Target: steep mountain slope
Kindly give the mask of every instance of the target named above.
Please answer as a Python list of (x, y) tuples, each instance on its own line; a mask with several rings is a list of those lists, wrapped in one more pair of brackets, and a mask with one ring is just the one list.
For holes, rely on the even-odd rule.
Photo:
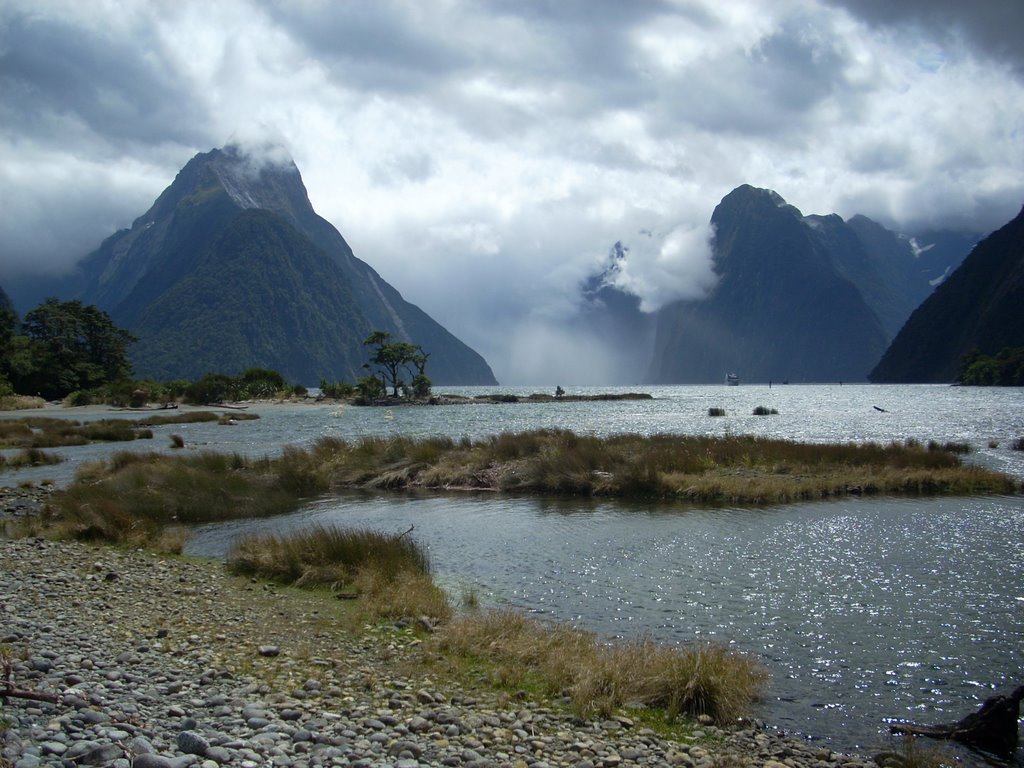
[(431, 355), (427, 372), (437, 384), (494, 384), (493, 373), (482, 358), (401, 295), (355, 255), (337, 230), (313, 210), (296, 166), (289, 160), (259, 160), (230, 147), (196, 155), (130, 230), (115, 233), (82, 262), (83, 299), (108, 311), (116, 322), (140, 337), (132, 352), (137, 375), (161, 378), (196, 377), (210, 371), (233, 373), (251, 366), (275, 368), (291, 381), (314, 384), (322, 378), (352, 381), (362, 375), (366, 352), (361, 343), (372, 330), (387, 330), (398, 340), (420, 344)]
[(848, 231), (855, 235), (860, 245), (860, 253), (839, 249), (833, 250), (833, 261), (842, 274), (857, 285), (865, 299), (878, 315), (891, 340), (909, 316), (943, 279), (959, 265), (980, 238), (978, 234), (947, 231), (927, 232), (911, 237), (894, 232), (862, 215), (856, 215), (844, 223), (838, 216), (806, 218), (836, 220)]
[(711, 216), (715, 229), (714, 262), (719, 281), (708, 297), (698, 301), (680, 301), (667, 306), (658, 313), (655, 352), (648, 378), (654, 383), (710, 383), (723, 381), (726, 374), (734, 371), (747, 381), (861, 381), (884, 350), (888, 338), (878, 318), (855, 285), (836, 268), (827, 239), (821, 236), (816, 222), (807, 223), (800, 212), (774, 192), (743, 185), (724, 197)]
[(886, 383), (921, 383), (954, 381), (964, 355), (976, 350), (989, 355), (996, 354), (1005, 347), (1024, 347), (1024, 228), (1024, 208), (1015, 219), (980, 242), (961, 264), (911, 316), (870, 375), (871, 381)]

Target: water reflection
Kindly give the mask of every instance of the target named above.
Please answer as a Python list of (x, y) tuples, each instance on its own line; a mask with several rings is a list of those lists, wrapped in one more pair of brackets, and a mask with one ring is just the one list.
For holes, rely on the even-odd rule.
[(575, 621), (608, 636), (633, 637), (644, 633), (664, 642), (718, 641), (763, 658), (774, 676), (762, 716), (785, 729), (829, 738), (838, 748), (872, 747), (881, 741), (886, 716), (938, 722), (959, 719), (995, 690), (1015, 684), (1024, 673), (1024, 501), (1014, 498), (923, 501), (862, 500), (759, 509), (693, 509), (545, 499), (510, 499), (490, 497), (360, 497), (321, 500), (293, 518), (201, 528), (189, 551), (216, 556), (244, 529), (332, 522), (400, 531), (415, 522), (417, 538), (427, 546), (440, 580), (456, 593), (472, 584), (488, 603), (510, 605), (565, 621)]

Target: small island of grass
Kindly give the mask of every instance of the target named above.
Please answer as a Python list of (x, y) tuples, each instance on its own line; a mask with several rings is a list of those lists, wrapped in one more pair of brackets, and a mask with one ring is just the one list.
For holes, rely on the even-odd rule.
[(617, 435), (603, 438), (554, 429), (501, 434), (480, 439), (369, 437), (351, 441), (325, 437), (307, 449), (288, 447), (278, 456), (258, 459), (208, 452), (177, 455), (118, 452), (106, 461), (82, 466), (73, 484), (53, 495), (49, 522), (76, 537), (125, 541), (163, 536), (174, 526), (283, 513), (296, 509), (305, 499), (331, 492), (360, 489), (495, 492), (526, 495), (558, 495), (709, 504), (760, 505), (865, 495), (945, 495), (1012, 494), (1021, 492), (1021, 483), (1006, 475), (964, 462), (963, 446), (909, 441), (884, 445), (876, 443), (814, 444), (751, 436)]

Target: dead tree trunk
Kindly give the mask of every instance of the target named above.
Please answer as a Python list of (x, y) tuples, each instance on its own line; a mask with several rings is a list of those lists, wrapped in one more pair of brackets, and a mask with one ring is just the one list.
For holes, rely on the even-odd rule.
[(1018, 737), (1019, 704), (1024, 697), (1024, 685), (1018, 687), (1009, 695), (999, 695), (988, 698), (977, 711), (966, 716), (958, 722), (944, 725), (928, 726), (909, 724), (898, 724), (890, 727), (892, 733), (923, 736), (940, 739), (953, 740), (1004, 758), (1010, 758), (1017, 749)]

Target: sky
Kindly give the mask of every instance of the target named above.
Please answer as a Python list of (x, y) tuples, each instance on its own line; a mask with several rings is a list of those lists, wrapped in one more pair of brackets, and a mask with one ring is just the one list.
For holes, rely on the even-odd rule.
[(0, 286), (6, 275), (65, 271), (108, 236), (140, 216), (194, 154), (231, 143), (275, 142), (292, 153), (316, 210), (338, 228), (357, 254), (412, 301), (485, 356), (501, 382), (599, 382), (607, 373), (601, 340), (568, 329), (580, 306), (580, 282), (603, 269), (617, 240), (630, 249), (614, 280), (652, 312), (675, 299), (700, 297), (712, 284), (709, 219), (720, 198), (743, 183), (770, 188), (806, 213), (864, 214), (902, 232), (948, 227), (987, 233), (1012, 219), (1024, 202), (1024, 7), (1022, 0), (620, 0), (203, 0), (0, 0)]

